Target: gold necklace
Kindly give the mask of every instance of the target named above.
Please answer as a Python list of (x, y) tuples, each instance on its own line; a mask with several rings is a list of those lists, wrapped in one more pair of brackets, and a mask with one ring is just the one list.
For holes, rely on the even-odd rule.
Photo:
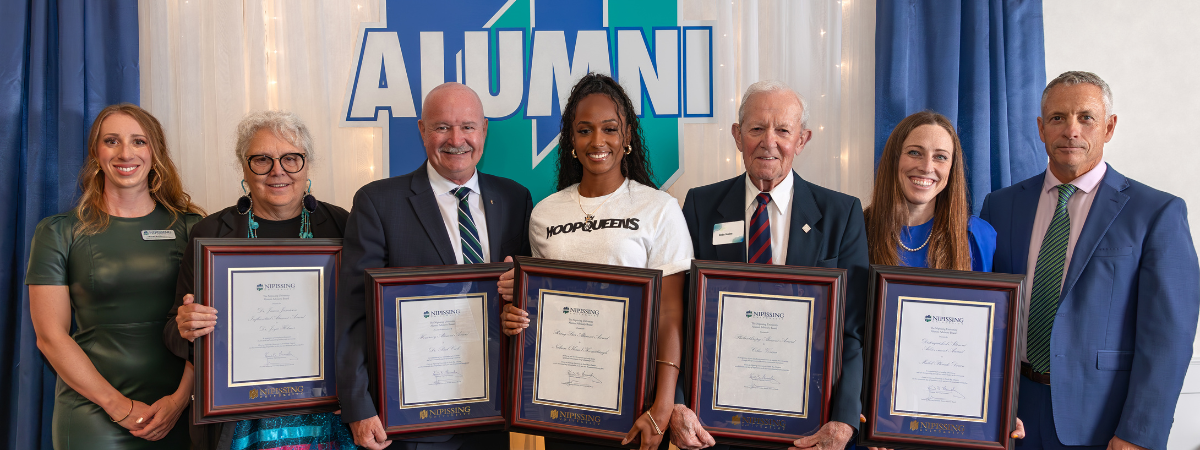
[(911, 252), (915, 252), (920, 250), (924, 248), (928, 244), (932, 234), (932, 227), (929, 234), (923, 244), (915, 249), (910, 248), (904, 245), (902, 240), (898, 242), (901, 247), (905, 250)]
[[(594, 215), (607, 201), (613, 197), (616, 192), (610, 193), (606, 199), (589, 214), (582, 206), (581, 199), (582, 197), (577, 188), (577, 203), (581, 211), (584, 215), (584, 223), (588, 223), (592, 221), (595, 217)], [(620, 187), (619, 185), (618, 191)]]

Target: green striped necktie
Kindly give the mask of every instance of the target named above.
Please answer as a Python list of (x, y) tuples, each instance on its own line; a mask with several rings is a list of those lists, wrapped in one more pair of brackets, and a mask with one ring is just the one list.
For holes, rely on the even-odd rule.
[(1048, 374), (1050, 366), (1049, 346), (1054, 319), (1057, 312), (1063, 280), (1064, 263), (1070, 237), (1070, 219), (1067, 207), (1068, 200), (1076, 192), (1077, 187), (1071, 184), (1058, 184), (1058, 200), (1050, 223), (1038, 254), (1035, 271), (1031, 298), (1029, 326), (1027, 334), (1027, 357), (1034, 371)]
[(469, 209), (467, 199), (472, 190), (466, 187), (459, 187), (450, 191), (458, 200), (458, 210), (459, 228), (463, 260), (463, 264), (483, 263), (483, 252), (479, 237), (478, 230)]

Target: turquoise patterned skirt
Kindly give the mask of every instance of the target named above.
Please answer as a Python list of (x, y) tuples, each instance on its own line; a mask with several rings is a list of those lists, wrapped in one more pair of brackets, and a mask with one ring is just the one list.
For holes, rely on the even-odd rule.
[(236, 423), (233, 434), (231, 450), (337, 450), (358, 448), (354, 445), (352, 434), (348, 426), (342, 423), (340, 416), (332, 413), (297, 415), (263, 419), (244, 420)]

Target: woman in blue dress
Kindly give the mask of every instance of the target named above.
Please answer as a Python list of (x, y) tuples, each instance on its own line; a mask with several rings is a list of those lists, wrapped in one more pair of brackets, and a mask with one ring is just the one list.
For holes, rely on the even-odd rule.
[(961, 270), (990, 271), (996, 244), (996, 232), (988, 223), (970, 214), (970, 207), (964, 171), (962, 146), (949, 120), (940, 114), (928, 111), (922, 111), (906, 117), (895, 128), (886, 143), (877, 170), (871, 204), (865, 211), (870, 263), (874, 264)]
[[(923, 111), (908, 116), (897, 125), (886, 142), (877, 170), (871, 204), (864, 212), (867, 230), (869, 260), (872, 264), (990, 272), (996, 245), (996, 232), (986, 221), (971, 215), (964, 170), (962, 146), (953, 126), (945, 116), (931, 111)], [(868, 447), (855, 446), (860, 450)]]

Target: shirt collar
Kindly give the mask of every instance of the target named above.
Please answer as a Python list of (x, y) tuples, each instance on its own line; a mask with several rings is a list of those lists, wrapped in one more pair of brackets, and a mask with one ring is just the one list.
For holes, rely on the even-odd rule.
[[(771, 202), (782, 212), (787, 205), (789, 205), (791, 195), (793, 194), (793, 184), (794, 173), (789, 171), (788, 175), (776, 186), (769, 192), (771, 198)], [(745, 174), (745, 204), (747, 209), (755, 208), (756, 202), (755, 198), (762, 192), (751, 181), (748, 174)]]
[[(432, 190), (434, 191), (435, 195), (454, 195), (449, 192), (459, 186), (440, 175), (430, 164), (426, 164), (427, 172)], [(479, 172), (477, 168), (474, 173), (467, 183), (463, 185), (476, 194), (480, 194), (479, 182), (478, 179)]]
[[(1103, 179), (1107, 169), (1107, 165), (1102, 157), (1096, 166), (1090, 170), (1069, 183), (1086, 193), (1093, 193)], [(1056, 178), (1051, 170), (1047, 169), (1043, 185), (1043, 191), (1048, 192), (1052, 190), (1056, 190), (1058, 185), (1064, 184)]]

